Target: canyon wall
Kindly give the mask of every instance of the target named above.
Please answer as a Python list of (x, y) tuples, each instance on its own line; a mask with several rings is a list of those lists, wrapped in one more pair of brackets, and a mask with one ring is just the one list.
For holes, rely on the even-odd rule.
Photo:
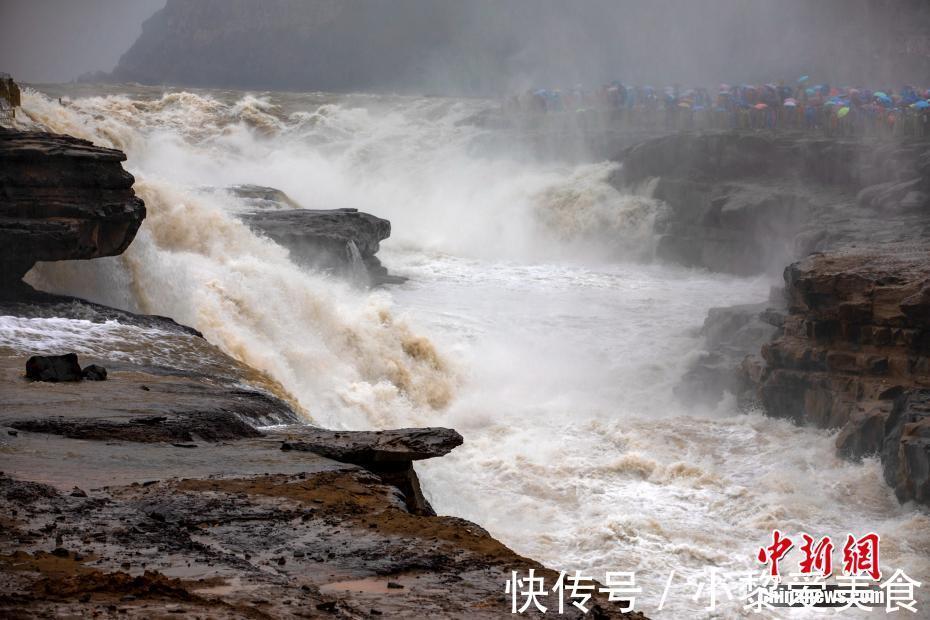
[(930, 386), (930, 143), (919, 140), (835, 139), (792, 134), (697, 132), (661, 136), (625, 150), (613, 184), (625, 188), (655, 177), (655, 196), (665, 203), (656, 225), (659, 259), (735, 274), (783, 273), (784, 287), (773, 288), (770, 298), (753, 305), (711, 310), (703, 328), (707, 351), (692, 367), (677, 390), (682, 396), (713, 404), (728, 390), (746, 406), (762, 405), (767, 414), (822, 428), (838, 429), (837, 451), (848, 458), (880, 455), (887, 480), (902, 501), (930, 502), (930, 445), (926, 391)]

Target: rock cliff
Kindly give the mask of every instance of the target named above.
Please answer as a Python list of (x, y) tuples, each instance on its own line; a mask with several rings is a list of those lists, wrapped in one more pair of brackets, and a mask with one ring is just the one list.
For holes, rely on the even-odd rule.
[(930, 155), (930, 143), (918, 141), (898, 142), (730, 132), (679, 133), (646, 141), (627, 150), (614, 184), (626, 186), (657, 176), (655, 195), (667, 205), (656, 225), (661, 259), (732, 273), (751, 274), (784, 268), (784, 288), (773, 289), (770, 299), (754, 305), (713, 309), (704, 324), (705, 352), (685, 376), (677, 391), (689, 398), (715, 403), (726, 389), (746, 405), (759, 403), (771, 415), (822, 428), (838, 429), (837, 452), (849, 458), (880, 454), (887, 479), (902, 500), (930, 501), (927, 489), (930, 459), (923, 391), (930, 387)]
[(132, 189), (134, 178), (120, 165), (126, 156), (119, 151), (103, 148), (73, 137), (39, 132), (23, 132), (0, 127), (0, 293), (7, 293), (18, 288), (19, 279), (38, 261), (87, 259), (120, 254), (129, 246), (145, 216), (145, 206)]
[(762, 365), (749, 357), (746, 369), (756, 365), (755, 374), (761, 400), (769, 414), (824, 428), (838, 428), (837, 450), (851, 458), (881, 454), (887, 477), (902, 499), (930, 500), (927, 467), (930, 462), (930, 442), (926, 441), (926, 423), (915, 414), (925, 399), (918, 401), (916, 395), (930, 386), (930, 246), (903, 247), (895, 246), (868, 250), (850, 250), (814, 255), (788, 267), (785, 274), (788, 309), (781, 334), (761, 349)]

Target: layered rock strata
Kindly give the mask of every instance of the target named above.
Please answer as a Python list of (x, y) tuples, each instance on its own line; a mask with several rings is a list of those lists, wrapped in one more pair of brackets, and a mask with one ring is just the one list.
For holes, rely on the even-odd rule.
[(145, 216), (145, 206), (132, 189), (134, 179), (120, 164), (127, 158), (119, 151), (95, 146), (89, 142), (68, 136), (39, 132), (23, 132), (0, 127), (0, 290), (7, 292), (19, 287), (20, 278), (38, 261), (87, 259), (120, 254), (129, 246)]

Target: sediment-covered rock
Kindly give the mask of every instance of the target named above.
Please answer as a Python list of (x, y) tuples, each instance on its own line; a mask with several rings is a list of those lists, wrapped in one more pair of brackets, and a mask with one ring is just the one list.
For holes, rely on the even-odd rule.
[(282, 446), (282, 450), (289, 451), (293, 450), (312, 452), (342, 462), (357, 464), (377, 474), (384, 480), (398, 487), (404, 494), (408, 508), (415, 514), (430, 515), (436, 514), (422, 492), (412, 461), (443, 456), (463, 442), (461, 435), (450, 428), (415, 428), (360, 432), (335, 431), (307, 427), (299, 430), (296, 439), (290, 437)]
[(121, 165), (126, 156), (120, 151), (95, 146), (87, 141), (68, 136), (33, 131), (25, 132), (0, 127), (0, 290), (4, 295), (18, 289), (20, 278), (38, 261), (87, 259), (120, 254), (129, 246), (145, 216), (145, 206), (132, 190), (133, 178)]

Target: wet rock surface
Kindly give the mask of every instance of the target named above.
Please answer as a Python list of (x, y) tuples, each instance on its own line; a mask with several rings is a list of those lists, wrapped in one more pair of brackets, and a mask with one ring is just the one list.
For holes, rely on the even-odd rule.
[[(306, 427), (280, 387), (217, 351), (196, 332), (167, 319), (136, 315), (77, 300), (32, 292), (31, 301), (0, 302), (0, 313), (21, 317), (10, 329), (41, 328), (43, 320), (81, 320), (81, 359), (107, 367), (106, 382), (35, 383), (23, 377), (23, 352), (0, 345), (0, 378), (5, 402), (0, 417), (0, 446), (4, 473), (0, 480), (0, 614), (5, 617), (70, 616), (158, 617), (172, 615), (224, 618), (259, 617), (512, 617), (504, 585), (513, 570), (535, 569), (551, 583), (558, 575), (506, 548), (478, 525), (452, 517), (435, 516), (419, 485), (412, 461), (444, 455), (463, 441), (452, 429), (408, 429), (355, 433)], [(94, 349), (94, 326), (119, 326), (128, 338), (152, 336), (174, 353), (170, 358), (152, 358), (144, 342), (121, 341), (113, 351)], [(634, 618), (599, 593), (591, 603), (595, 617)]]
[(296, 439), (290, 438), (282, 444), (282, 450), (312, 452), (337, 461), (356, 464), (378, 474), (384, 481), (394, 485), (405, 495), (407, 508), (416, 515), (436, 515), (435, 511), (424, 496), (411, 461), (443, 456), (464, 442), (462, 436), (454, 430), (446, 428), (416, 428), (353, 432), (335, 431), (307, 427), (300, 430)]
[(79, 364), (77, 355), (72, 353), (54, 356), (34, 356), (29, 358), (26, 363), (26, 378), (35, 381), (59, 382), (66, 381), (80, 381), (83, 377), (82, 370)]
[[(803, 135), (705, 131), (676, 133), (649, 140), (629, 148), (618, 156), (624, 165), (611, 181), (618, 187), (630, 187), (656, 177), (654, 196), (667, 205), (655, 222), (659, 240), (656, 254), (663, 260), (737, 274), (755, 274), (777, 269), (810, 253), (840, 248), (852, 243), (913, 242), (930, 236), (926, 215), (930, 205), (930, 142), (905, 143), (831, 138), (813, 138)], [(889, 217), (896, 225), (888, 226)]]
[(0, 72), (0, 107), (6, 106), (9, 110), (21, 106), (21, 92), (19, 87), (9, 74)]
[(309, 427), (300, 431), (298, 439), (287, 442), (282, 449), (313, 452), (338, 461), (368, 466), (388, 465), (443, 456), (464, 442), (462, 436), (454, 430), (446, 428), (414, 428), (379, 431), (363, 431), (349, 432), (313, 428)]
[(900, 422), (914, 415), (891, 411), (916, 411), (909, 394), (930, 386), (930, 292), (930, 144), (918, 141), (904, 142), (853, 140), (731, 132), (680, 133), (651, 140), (627, 150), (614, 184), (631, 185), (656, 176), (655, 196), (667, 203), (655, 226), (660, 235), (657, 253), (665, 260), (732, 273), (753, 274), (784, 266), (785, 287), (762, 304), (711, 310), (704, 327), (706, 353), (696, 361), (677, 390), (682, 395), (712, 405), (727, 391), (736, 395), (742, 406), (762, 405), (767, 414), (838, 431), (837, 452), (851, 459), (881, 454), (887, 479), (902, 500), (929, 501), (924, 487), (927, 456), (920, 423)]
[[(28, 414), (45, 425), (16, 424), (19, 433), (0, 439), (6, 473), (0, 476), (0, 591), (0, 612), (7, 616), (117, 614), (143, 618), (172, 612), (213, 617), (361, 617), (376, 610), (387, 617), (414, 616), (509, 617), (511, 603), (502, 589), (512, 570), (535, 569), (552, 581), (558, 575), (504, 547), (479, 526), (457, 518), (434, 516), (412, 501), (406, 490), (370, 463), (383, 461), (388, 468), (443, 454), (462, 441), (450, 429), (404, 429), (379, 433), (328, 432), (297, 425), (214, 437), (196, 436), (196, 450), (186, 448), (165, 416), (140, 416), (99, 433), (100, 418), (91, 419), (98, 432), (76, 437), (53, 428), (56, 423), (73, 423), (80, 416), (39, 417), (35, 408)], [(592, 604), (598, 617), (643, 618), (638, 614), (623, 614), (600, 594)], [(326, 452), (367, 462), (373, 469), (327, 458), (316, 452)]]
[(264, 234), (290, 250), (292, 257), (298, 262), (375, 284), (399, 282), (404, 279), (389, 275), (376, 256), (381, 241), (389, 237), (391, 229), (390, 221), (352, 209), (315, 210), (299, 209), (263, 210), (242, 215), (243, 220), (252, 228)]
[[(174, 479), (89, 490), (86, 497), (71, 497), (50, 486), (0, 476), (0, 516), (7, 525), (0, 536), (0, 578), (5, 582), (0, 607), (6, 615), (115, 613), (135, 617), (176, 613), (214, 617), (368, 617), (374, 610), (387, 617), (505, 617), (511, 610), (502, 589), (511, 569), (535, 568), (551, 579), (556, 575), (513, 553), (475, 525), (452, 517), (419, 517), (406, 511), (395, 490), (364, 469), (310, 467), (299, 473), (201, 479)], [(596, 617), (640, 617), (615, 613), (609, 602), (597, 600)]]
[(133, 178), (120, 164), (126, 158), (122, 152), (95, 146), (87, 141), (68, 136), (39, 132), (21, 131), (0, 127), (0, 283), (6, 294), (17, 288), (20, 278), (38, 261), (87, 259), (120, 254), (129, 246), (145, 216), (145, 206), (132, 190)]
[(757, 357), (760, 348), (771, 340), (779, 331), (784, 317), (780, 301), (776, 298), (767, 302), (728, 307), (711, 308), (701, 329), (705, 350), (691, 366), (675, 389), (679, 396), (707, 406), (715, 406), (726, 393), (734, 395), (741, 406), (748, 406), (757, 403), (754, 366), (762, 360)]
[(924, 504), (930, 504), (930, 390), (912, 390), (900, 396), (896, 401), (884, 426), (884, 438), (881, 454), (885, 480), (894, 489), (897, 496), (901, 501), (914, 501)]

